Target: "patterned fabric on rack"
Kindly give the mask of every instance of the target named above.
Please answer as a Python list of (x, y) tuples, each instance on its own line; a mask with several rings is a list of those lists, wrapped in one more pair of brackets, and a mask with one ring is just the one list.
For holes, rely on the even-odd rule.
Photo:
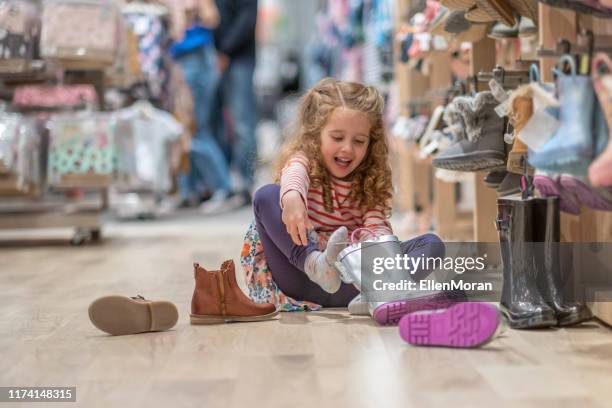
[(112, 65), (115, 59), (119, 30), (119, 12), (118, 5), (115, 1), (101, 0), (86, 0), (82, 1), (70, 0), (48, 0), (44, 3), (41, 42), (41, 52), (43, 57), (64, 60), (63, 65), (72, 65), (84, 62), (103, 65)]
[(162, 96), (164, 86), (168, 80), (168, 75), (165, 69), (163, 54), (163, 42), (166, 36), (160, 16), (151, 14), (137, 13), (124, 13), (125, 18), (138, 38), (139, 44), (139, 56), (141, 69), (147, 81), (151, 97), (157, 99)]
[[(266, 262), (261, 241), (258, 233), (255, 227), (255, 222), (252, 222), (249, 226), (248, 230), (245, 236), (240, 260), (245, 275), (250, 298), (257, 303), (272, 303), (280, 307), (281, 311), (289, 312), (296, 311), (312, 311), (319, 310), (321, 306), (312, 302), (304, 301), (299, 301), (285, 295), (277, 286), (273, 279)], [(319, 247), (324, 248), (324, 243)]]
[(50, 132), (50, 140), (48, 158), (48, 184), (53, 185), (61, 184), (63, 177), (69, 175), (109, 176), (114, 172), (116, 156), (114, 139), (115, 123), (112, 114), (100, 113), (87, 113), (85, 114), (71, 114), (53, 116), (48, 125)]

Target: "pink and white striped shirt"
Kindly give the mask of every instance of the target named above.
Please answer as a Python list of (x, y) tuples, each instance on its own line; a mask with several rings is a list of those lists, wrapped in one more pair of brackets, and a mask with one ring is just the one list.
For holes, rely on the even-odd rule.
[(324, 204), (322, 187), (310, 187), (309, 170), (309, 161), (305, 155), (297, 153), (290, 158), (281, 171), (280, 184), (280, 196), (282, 208), (282, 197), (289, 191), (294, 190), (299, 192), (307, 207), (309, 218), (318, 234), (327, 236), (341, 226), (346, 226), (350, 232), (358, 228), (365, 227), (369, 228), (379, 235), (393, 234), (390, 224), (384, 215), (382, 207), (378, 207), (364, 211), (348, 199), (351, 188), (351, 182), (338, 179), (331, 177), (331, 189), (333, 208), (333, 212), (326, 212)]

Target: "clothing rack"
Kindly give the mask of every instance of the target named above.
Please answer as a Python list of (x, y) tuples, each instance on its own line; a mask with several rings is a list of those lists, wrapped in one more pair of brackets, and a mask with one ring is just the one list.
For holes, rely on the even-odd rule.
[[(43, 190), (24, 196), (3, 196), (0, 202), (0, 230), (32, 229), (37, 228), (71, 228), (75, 231), (70, 241), (71, 245), (80, 245), (89, 240), (96, 241), (101, 239), (102, 221), (103, 216), (109, 206), (108, 191), (111, 180), (110, 176), (88, 177), (81, 177), (75, 176), (62, 181), (62, 183), (53, 187), (53, 191), (47, 191), (43, 183)], [(104, 94), (103, 71), (68, 71), (61, 81), (68, 84), (89, 84), (95, 87), (100, 100)], [(36, 78), (31, 83), (42, 83), (55, 77), (53, 73), (43, 71), (30, 78)], [(47, 113), (63, 111), (52, 107), (48, 109), (24, 109), (20, 112), (42, 112)], [(28, 75), (10, 77), (11, 82), (28, 83)], [(75, 198), (68, 197), (73, 193)]]

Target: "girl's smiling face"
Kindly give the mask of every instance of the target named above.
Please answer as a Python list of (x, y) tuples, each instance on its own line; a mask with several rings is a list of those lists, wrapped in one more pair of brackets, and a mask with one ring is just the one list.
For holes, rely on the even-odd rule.
[(326, 169), (335, 177), (340, 179), (345, 177), (352, 173), (361, 163), (364, 159), (366, 155), (370, 139), (370, 134), (371, 124), (369, 118), (363, 113), (349, 108), (339, 107), (332, 112), (327, 122), (321, 132), (321, 152)]

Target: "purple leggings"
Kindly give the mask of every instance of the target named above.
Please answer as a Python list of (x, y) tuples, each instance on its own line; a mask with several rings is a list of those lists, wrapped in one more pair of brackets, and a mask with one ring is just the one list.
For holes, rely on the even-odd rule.
[[(345, 307), (360, 292), (351, 284), (342, 283), (340, 289), (335, 293), (331, 294), (326, 292), (309, 278), (304, 271), (304, 265), (307, 255), (316, 250), (316, 245), (312, 242), (307, 246), (295, 245), (286, 229), (281, 217), (282, 211), (279, 204), (280, 186), (275, 184), (269, 184), (262, 187), (255, 192), (253, 203), (257, 230), (263, 246), (266, 261), (273, 278), (279, 289), (285, 294), (297, 300), (304, 300), (316, 303), (326, 307)], [(411, 256), (444, 256), (444, 247), (439, 237), (434, 234), (429, 233), (401, 243), (402, 252)], [(418, 271), (415, 276), (420, 277), (429, 271)]]

